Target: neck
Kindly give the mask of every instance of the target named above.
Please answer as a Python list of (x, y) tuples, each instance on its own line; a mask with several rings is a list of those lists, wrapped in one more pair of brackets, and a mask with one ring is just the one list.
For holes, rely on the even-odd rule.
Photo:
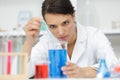
[(75, 28), (75, 31), (73, 36), (71, 40), (70, 41), (69, 43), (68, 41), (68, 46), (74, 45), (76, 41), (77, 37), (77, 28)]
[(73, 51), (76, 40), (77, 36), (77, 29), (75, 29), (75, 32), (72, 39), (68, 44), (67, 46), (68, 54), (69, 58), (71, 59), (71, 58)]

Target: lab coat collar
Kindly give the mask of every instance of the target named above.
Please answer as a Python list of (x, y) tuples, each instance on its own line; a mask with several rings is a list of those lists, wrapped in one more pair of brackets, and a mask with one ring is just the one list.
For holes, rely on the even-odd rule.
[(87, 39), (87, 32), (85, 28), (87, 27), (80, 24), (79, 23), (78, 21), (77, 23), (77, 42), (85, 42)]
[(87, 44), (86, 45), (87, 41), (87, 31), (86, 31), (84, 26), (80, 25), (77, 21), (77, 38), (74, 48), (73, 53), (71, 58), (71, 62), (76, 63), (77, 64), (80, 58), (84, 52)]

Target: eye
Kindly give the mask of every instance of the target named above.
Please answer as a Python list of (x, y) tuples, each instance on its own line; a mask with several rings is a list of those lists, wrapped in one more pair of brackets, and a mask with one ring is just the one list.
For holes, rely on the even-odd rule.
[(57, 27), (56, 25), (50, 25), (49, 28), (53, 29)]
[(63, 25), (65, 25), (69, 24), (69, 21), (65, 21), (64, 23), (63, 21)]

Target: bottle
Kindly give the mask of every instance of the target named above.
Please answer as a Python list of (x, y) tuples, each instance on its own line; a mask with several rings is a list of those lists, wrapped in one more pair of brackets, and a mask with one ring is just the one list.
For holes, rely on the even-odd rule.
[(111, 77), (114, 78), (120, 78), (120, 60), (119, 58), (118, 63), (113, 66), (111, 71), (112, 75)]
[(24, 27), (30, 19), (31, 17), (31, 12), (29, 11), (20, 11), (18, 15), (18, 28), (19, 28), (23, 29)]
[(99, 67), (98, 68), (96, 77), (99, 78), (109, 78), (110, 76), (110, 72), (106, 63), (105, 55), (104, 57), (103, 55), (104, 55), (103, 53), (101, 57), (100, 60)]

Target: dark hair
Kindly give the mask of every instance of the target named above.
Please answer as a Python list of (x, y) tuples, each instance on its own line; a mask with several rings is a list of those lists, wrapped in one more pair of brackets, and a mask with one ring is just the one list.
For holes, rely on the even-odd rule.
[(42, 5), (42, 15), (44, 19), (44, 15), (47, 13), (60, 14), (71, 14), (71, 15), (75, 12), (74, 8), (71, 3), (70, 0), (45, 0)]

